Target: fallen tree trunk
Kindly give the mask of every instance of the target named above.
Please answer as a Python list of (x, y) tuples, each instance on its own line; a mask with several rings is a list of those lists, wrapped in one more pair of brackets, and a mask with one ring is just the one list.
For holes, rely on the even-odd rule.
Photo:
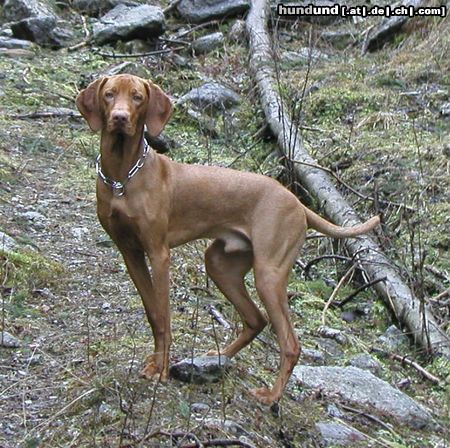
[[(246, 24), (249, 42), (250, 60), (250, 69), (258, 87), (262, 106), (268, 123), (273, 133), (277, 138), (279, 146), (288, 160), (292, 161), (293, 169), (298, 180), (318, 202), (329, 219), (342, 226), (350, 226), (362, 223), (356, 213), (336, 189), (324, 171), (317, 168), (317, 163), (306, 151), (294, 125), (288, 115), (277, 88), (276, 76), (267, 25), (269, 9), (266, 0), (252, 0), (250, 12), (247, 17)], [(440, 329), (429, 308), (415, 296), (377, 244), (368, 235), (352, 239), (347, 239), (345, 243), (348, 250), (365, 270), (370, 281), (384, 277), (386, 281), (375, 283), (374, 288), (392, 310), (400, 323), (408, 328), (415, 342), (421, 345), (426, 351), (435, 355), (442, 354), (450, 358), (450, 341)]]

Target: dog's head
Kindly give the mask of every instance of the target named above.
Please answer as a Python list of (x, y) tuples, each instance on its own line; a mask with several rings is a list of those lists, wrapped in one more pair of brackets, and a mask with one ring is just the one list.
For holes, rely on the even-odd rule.
[(150, 136), (158, 136), (165, 126), (172, 112), (172, 107), (169, 97), (157, 86), (150, 81), (131, 75), (123, 74), (109, 77), (103, 77), (93, 82), (86, 88), (79, 93), (76, 99), (76, 104), (80, 112), (86, 120), (93, 131), (104, 129), (108, 132), (132, 136), (139, 132), (145, 123)]

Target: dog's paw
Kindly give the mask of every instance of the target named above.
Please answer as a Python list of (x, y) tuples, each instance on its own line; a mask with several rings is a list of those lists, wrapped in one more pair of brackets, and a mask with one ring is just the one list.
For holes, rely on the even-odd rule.
[(164, 369), (157, 361), (155, 355), (149, 355), (146, 359), (144, 368), (140, 371), (140, 377), (145, 379), (158, 381), (163, 383), (167, 382), (168, 378), (168, 369)]
[(220, 355), (219, 351), (215, 350), (210, 350), (204, 355), (207, 356), (218, 356)]
[(250, 390), (250, 394), (256, 398), (259, 402), (265, 405), (272, 405), (277, 399), (271, 390), (266, 388), (258, 388)]

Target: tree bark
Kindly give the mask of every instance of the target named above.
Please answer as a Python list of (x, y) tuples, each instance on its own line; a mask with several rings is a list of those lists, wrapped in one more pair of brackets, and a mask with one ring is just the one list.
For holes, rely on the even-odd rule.
[[(296, 177), (320, 205), (322, 209), (330, 220), (341, 226), (350, 226), (362, 223), (356, 213), (338, 191), (323, 170), (313, 167), (318, 164), (305, 150), (299, 134), (288, 115), (287, 108), (283, 103), (277, 87), (275, 66), (267, 26), (269, 10), (266, 0), (252, 0), (251, 8), (246, 20), (250, 55), (250, 69), (259, 90), (260, 100), (268, 123), (273, 133), (277, 138), (280, 149), (292, 164)], [(391, 309), (401, 324), (406, 326), (415, 342), (421, 345), (426, 351), (435, 355), (443, 354), (450, 359), (450, 341), (440, 329), (428, 306), (419, 300), (400, 276), (392, 263), (383, 253), (380, 247), (368, 236), (345, 240), (346, 247), (365, 270), (371, 281), (385, 276), (386, 281), (376, 283), (373, 287)]]

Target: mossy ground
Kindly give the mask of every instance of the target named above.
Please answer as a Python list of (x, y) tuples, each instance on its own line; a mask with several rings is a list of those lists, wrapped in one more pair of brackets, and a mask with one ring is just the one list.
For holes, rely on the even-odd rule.
[[(115, 62), (86, 49), (75, 52), (37, 50), (31, 59), (0, 58), (0, 191), (0, 228), (28, 247), (12, 254), (0, 253), (0, 280), (3, 326), (22, 340), (22, 349), (0, 349), (2, 432), (0, 446), (54, 447), (137, 446), (144, 435), (174, 429), (194, 432), (200, 440), (223, 435), (219, 430), (208, 428), (207, 418), (229, 418), (244, 426), (256, 446), (319, 446), (313, 424), (327, 418), (326, 407), (330, 400), (306, 394), (296, 386), (289, 387), (281, 403), (280, 413), (274, 413), (250, 399), (248, 389), (272, 383), (278, 360), (276, 344), (270, 329), (237, 357), (233, 369), (221, 383), (208, 386), (187, 385), (177, 382), (155, 386), (138, 378), (139, 368), (152, 343), (140, 300), (130, 282), (118, 252), (109, 244), (95, 217), (95, 175), (93, 164), (99, 141), (80, 119), (21, 119), (16, 117), (52, 106), (72, 108), (81, 77), (105, 69)], [(363, 201), (338, 185), (363, 216), (384, 212), (384, 248), (425, 299), (449, 287), (449, 160), (444, 151), (448, 140), (448, 121), (439, 115), (439, 108), (448, 93), (448, 21), (427, 19), (379, 52), (362, 57), (354, 46), (338, 53), (319, 40), (316, 45), (333, 56), (329, 61), (312, 64), (306, 86), (317, 82), (320, 87), (302, 100), (302, 124), (315, 130), (302, 130), (302, 137), (310, 153), (360, 193), (413, 207), (413, 213), (392, 204), (376, 210), (372, 201)], [(256, 92), (247, 71), (245, 45), (227, 41), (223, 50), (189, 60), (192, 68), (178, 68), (170, 57), (144, 60), (155, 81), (176, 98), (209, 77), (225, 82), (241, 93), (243, 102), (233, 118), (217, 117), (218, 138), (209, 137), (181, 110), (176, 110), (165, 132), (178, 143), (169, 157), (189, 163), (210, 163), (277, 176), (280, 172), (274, 141), (261, 137), (264, 123)], [(206, 278), (202, 256), (206, 242), (196, 242), (172, 251), (172, 286), (173, 361), (206, 351), (232, 339), (240, 323), (235, 311)], [(305, 348), (315, 348), (323, 307), (345, 267), (344, 262), (323, 260), (315, 264), (310, 277), (305, 279), (299, 266), (292, 272), (289, 288), (293, 322)], [(393, 319), (369, 289), (348, 304), (344, 310), (367, 310), (354, 323), (343, 322), (339, 308), (331, 308), (326, 315), (328, 325), (345, 331), (352, 343), (341, 347), (343, 355), (330, 363), (344, 364), (351, 355), (369, 351)], [(432, 447), (443, 441), (446, 433), (417, 432), (394, 424), (390, 432), (361, 415), (347, 415), (347, 422), (372, 437), (361, 446)], [(406, 377), (412, 381), (407, 392), (432, 410), (443, 426), (449, 424), (448, 388), (428, 384), (418, 373), (398, 363), (382, 359), (383, 377), (394, 384)], [(281, 88), (293, 112), (298, 108), (307, 73), (305, 67), (283, 71)], [(310, 239), (299, 257), (305, 262), (319, 255), (340, 252), (329, 240)], [(289, 43), (279, 42), (284, 51), (308, 45), (310, 28), (283, 28), (290, 37)], [(426, 367), (449, 384), (449, 365), (441, 359), (431, 361), (410, 347), (409, 351)], [(21, 219), (20, 212), (36, 209), (47, 218), (42, 230)], [(204, 306), (212, 302), (233, 326), (232, 332), (213, 321)], [(139, 446), (172, 446), (167, 436), (150, 437)], [(191, 404), (201, 402), (211, 406), (203, 415), (191, 412)], [(439, 311), (443, 331), (449, 332), (447, 307)], [(346, 285), (336, 299), (345, 298), (358, 285)], [(249, 275), (248, 284), (253, 298), (257, 298)], [(219, 26), (226, 33), (228, 24)]]

